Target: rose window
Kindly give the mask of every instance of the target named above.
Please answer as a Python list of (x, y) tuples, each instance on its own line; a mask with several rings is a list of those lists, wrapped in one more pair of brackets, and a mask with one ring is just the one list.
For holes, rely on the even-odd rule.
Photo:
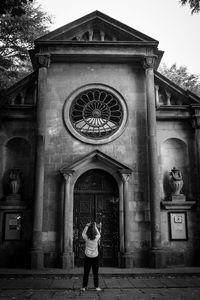
[(70, 112), (70, 119), (73, 126), (76, 131), (83, 136), (94, 139), (100, 139), (108, 137), (112, 135), (117, 131), (121, 124), (123, 119), (123, 110), (121, 104), (115, 95), (108, 91), (103, 90), (99, 89), (92, 89), (85, 91), (78, 95), (71, 105)]

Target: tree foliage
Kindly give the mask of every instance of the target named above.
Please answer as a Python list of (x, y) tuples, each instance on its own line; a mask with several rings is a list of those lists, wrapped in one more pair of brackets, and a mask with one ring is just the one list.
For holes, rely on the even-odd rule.
[(181, 87), (186, 90), (190, 90), (191, 91), (199, 96), (200, 96), (200, 79), (198, 75), (194, 74), (189, 74), (187, 67), (182, 66), (178, 67), (177, 66), (175, 62), (171, 67), (167, 68), (166, 64), (162, 64), (159, 69), (159, 72), (175, 83)]
[(36, 6), (36, 4), (33, 0), (32, 2), (28, 2), (23, 6), (24, 14), (18, 15), (13, 16), (11, 12), (0, 15), (0, 89), (4, 89), (11, 85), (15, 82), (28, 74), (32, 70), (28, 52), (29, 49), (33, 48), (35, 39), (43, 35), (48, 32), (48, 27), (51, 23), (51, 19), (46, 13), (42, 11), (40, 6)]
[(0, 15), (4, 15), (9, 13), (10, 14), (13, 16), (20, 16), (25, 13), (24, 6), (26, 4), (30, 1), (31, 2), (34, 0), (1, 0), (0, 3)]
[(200, 0), (180, 0), (180, 3), (183, 5), (189, 4), (191, 11), (192, 14), (197, 13), (200, 11)]

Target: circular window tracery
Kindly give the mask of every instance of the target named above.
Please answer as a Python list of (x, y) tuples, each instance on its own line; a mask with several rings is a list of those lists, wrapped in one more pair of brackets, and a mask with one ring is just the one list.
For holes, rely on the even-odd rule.
[(123, 116), (123, 112), (121, 104), (115, 96), (109, 92), (103, 90), (97, 89), (90, 89), (80, 94), (73, 102), (71, 106), (70, 116), (73, 126), (81, 135), (89, 137), (95, 139), (100, 139), (103, 137), (107, 137), (111, 135), (120, 127), (122, 120)]
[(99, 84), (93, 84), (81, 87), (77, 90), (66, 100), (64, 108), (64, 120), (69, 130), (75, 137), (84, 142), (91, 144), (102, 144), (107, 143), (117, 138), (123, 132), (127, 119), (127, 108), (124, 100), (118, 92), (105, 85)]

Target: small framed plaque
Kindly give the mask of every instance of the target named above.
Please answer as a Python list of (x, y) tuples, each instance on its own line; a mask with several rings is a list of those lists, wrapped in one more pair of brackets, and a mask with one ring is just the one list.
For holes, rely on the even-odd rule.
[(22, 225), (22, 214), (21, 212), (17, 212), (7, 213), (7, 211), (4, 215), (4, 240), (19, 240), (21, 239)]
[(169, 228), (170, 240), (177, 240), (175, 241), (183, 240), (187, 240), (188, 236), (187, 235), (187, 217), (186, 212), (169, 212)]

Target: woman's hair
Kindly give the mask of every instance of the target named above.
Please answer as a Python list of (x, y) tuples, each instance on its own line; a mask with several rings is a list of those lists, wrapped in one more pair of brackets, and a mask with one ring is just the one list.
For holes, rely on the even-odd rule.
[(94, 240), (97, 234), (97, 231), (96, 231), (94, 223), (91, 223), (88, 228), (87, 232), (86, 232), (88, 239), (93, 240)]

